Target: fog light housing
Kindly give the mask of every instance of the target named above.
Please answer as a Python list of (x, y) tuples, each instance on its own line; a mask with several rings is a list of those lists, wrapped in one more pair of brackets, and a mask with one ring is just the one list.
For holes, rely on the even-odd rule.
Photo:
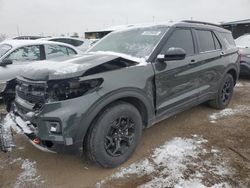
[(4, 91), (4, 90), (6, 86), (6, 82), (4, 82), (0, 81), (0, 92)]
[(55, 121), (51, 122), (48, 122), (50, 128), (50, 132), (56, 134), (61, 134), (62, 132), (62, 128), (60, 123)]

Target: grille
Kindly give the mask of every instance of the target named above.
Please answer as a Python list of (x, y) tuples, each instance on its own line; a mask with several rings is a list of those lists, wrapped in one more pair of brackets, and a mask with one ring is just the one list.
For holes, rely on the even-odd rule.
[(44, 104), (46, 99), (46, 83), (39, 83), (31, 82), (20, 80), (18, 80), (16, 88), (16, 95), (20, 98), (33, 104)]

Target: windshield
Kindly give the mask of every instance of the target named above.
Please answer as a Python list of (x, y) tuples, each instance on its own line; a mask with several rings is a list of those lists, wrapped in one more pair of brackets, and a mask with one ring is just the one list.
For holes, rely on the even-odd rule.
[(250, 34), (246, 35), (244, 35), (236, 39), (235, 41), (237, 45), (237, 46), (246, 47), (250, 47)]
[(7, 53), (11, 48), (11, 46), (6, 44), (0, 44), (0, 57), (1, 57)]
[(154, 49), (168, 29), (167, 27), (159, 26), (158, 27), (154, 26), (156, 27), (140, 28), (132, 29), (124, 31), (113, 32), (103, 39), (92, 48), (89, 52), (106, 51), (116, 52), (117, 53), (121, 53), (135, 57), (142, 58), (144, 58), (150, 55)]

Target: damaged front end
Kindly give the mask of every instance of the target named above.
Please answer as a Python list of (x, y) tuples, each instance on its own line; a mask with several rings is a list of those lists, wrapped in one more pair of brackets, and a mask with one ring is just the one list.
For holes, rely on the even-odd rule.
[[(65, 109), (71, 105), (62, 106), (63, 100), (67, 104), (69, 99), (75, 99), (88, 94), (92, 93), (99, 88), (103, 81), (102, 78), (91, 79), (85, 80), (81, 77), (59, 80), (35, 81), (21, 77), (19, 77), (14, 80), (8, 82), (6, 87), (2, 95), (8, 111), (11, 118), (28, 138), (34, 146), (41, 150), (45, 151), (60, 152), (61, 150), (65, 151), (62, 146), (66, 146), (67, 147), (73, 145), (73, 138), (70, 131), (65, 131), (67, 122), (65, 122), (66, 116), (72, 113), (66, 113)], [(51, 111), (55, 111), (55, 114), (51, 115)], [(75, 130), (70, 130), (73, 132), (78, 132)], [(66, 151), (71, 151), (68, 147)], [(75, 121), (76, 117), (71, 121)]]

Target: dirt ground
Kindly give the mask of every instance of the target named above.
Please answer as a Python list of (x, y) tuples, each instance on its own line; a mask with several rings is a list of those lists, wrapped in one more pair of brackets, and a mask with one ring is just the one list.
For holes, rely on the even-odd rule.
[[(250, 110), (250, 79), (241, 79), (237, 85), (232, 101), (228, 107), (234, 111), (220, 116), (220, 111), (212, 109), (204, 105), (200, 105), (161, 122), (154, 126), (144, 131), (140, 144), (134, 154), (122, 167), (126, 167), (133, 163), (151, 155), (152, 151), (166, 142), (178, 137), (183, 138), (190, 138), (194, 135), (198, 135), (207, 140), (204, 147), (207, 149), (215, 148), (221, 151), (222, 157), (219, 163), (222, 163), (224, 159), (228, 159), (228, 165), (235, 170), (231, 177), (225, 177), (223, 180), (227, 181), (230, 187), (250, 187)], [(22, 135), (15, 135), (15, 141), (17, 146), (12, 152), (6, 153), (0, 153), (0, 187), (58, 187), (62, 188), (70, 187), (72, 188), (101, 186), (97, 184), (121, 169), (121, 167), (113, 169), (104, 169), (88, 162), (78, 156), (64, 155), (55, 154), (42, 152), (33, 147)], [(147, 181), (149, 177), (135, 178), (133, 176), (114, 181), (110, 180), (102, 187), (135, 187), (141, 185)], [(223, 181), (219, 178), (210, 177), (208, 173), (202, 180), (205, 185), (209, 186)], [(202, 158), (203, 162), (210, 153), (208, 153)], [(239, 110), (239, 107), (244, 107), (245, 110)], [(217, 115), (212, 116), (215, 112)], [(193, 170), (189, 167), (189, 171)]]

